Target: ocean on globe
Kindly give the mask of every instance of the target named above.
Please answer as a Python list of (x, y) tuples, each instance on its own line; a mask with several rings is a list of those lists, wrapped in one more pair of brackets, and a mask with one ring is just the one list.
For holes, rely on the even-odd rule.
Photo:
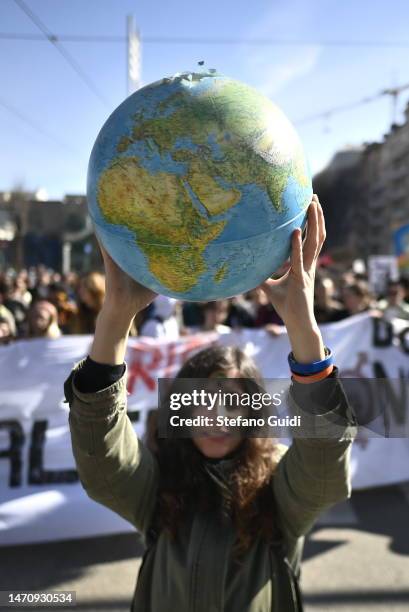
[(245, 292), (257, 286), (276, 271), (289, 258), (292, 231), (306, 224), (306, 210), (312, 198), (311, 176), (301, 143), (293, 126), (278, 107), (252, 87), (212, 71), (198, 73), (181, 73), (146, 86), (131, 95), (111, 114), (98, 135), (90, 157), (87, 185), (88, 206), (97, 236), (116, 263), (133, 278), (158, 293), (190, 301), (216, 300)]

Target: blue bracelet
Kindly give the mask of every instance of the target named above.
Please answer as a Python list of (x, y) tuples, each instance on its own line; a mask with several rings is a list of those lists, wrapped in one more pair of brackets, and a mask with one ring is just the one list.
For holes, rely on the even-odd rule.
[(333, 363), (333, 358), (331, 350), (327, 347), (325, 347), (325, 359), (306, 364), (297, 362), (294, 357), (293, 352), (290, 352), (288, 356), (288, 361), (291, 371), (296, 374), (306, 375), (313, 374), (317, 373), (323, 370)]

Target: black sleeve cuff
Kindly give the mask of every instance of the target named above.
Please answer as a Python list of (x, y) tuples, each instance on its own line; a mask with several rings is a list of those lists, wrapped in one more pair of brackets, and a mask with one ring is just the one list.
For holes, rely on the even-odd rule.
[(75, 375), (75, 387), (82, 393), (94, 393), (104, 389), (110, 386), (119, 380), (123, 375), (125, 371), (125, 364), (116, 365), (102, 364), (93, 360), (88, 356), (82, 366)]

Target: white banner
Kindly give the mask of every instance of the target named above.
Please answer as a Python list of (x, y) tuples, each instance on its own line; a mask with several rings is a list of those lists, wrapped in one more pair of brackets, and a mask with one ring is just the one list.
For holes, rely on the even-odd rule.
[[(91, 336), (65, 336), (55, 340), (37, 339), (17, 342), (0, 348), (0, 544), (4, 545), (90, 536), (127, 531), (133, 529), (127, 522), (88, 498), (79, 483), (72, 454), (68, 423), (68, 405), (64, 403), (63, 384), (74, 363), (87, 355), (92, 341)], [(184, 337), (175, 343), (135, 338), (130, 339), (126, 359), (128, 366), (128, 412), (138, 435), (143, 436), (148, 411), (157, 407), (157, 377), (173, 377), (187, 357), (201, 348), (215, 342), (238, 345), (254, 358), (266, 378), (289, 378), (287, 358), (290, 347), (284, 327), (283, 334), (274, 337), (261, 330), (244, 330), (221, 335), (210, 333)], [(397, 321), (392, 327), (363, 313), (337, 323), (321, 325), (324, 341), (333, 351), (342, 377), (409, 378), (409, 322)], [(389, 484), (409, 479), (409, 442), (408, 438), (380, 439), (359, 437), (353, 447), (352, 460), (353, 488), (362, 488)], [(409, 418), (409, 406), (405, 405), (404, 419)]]

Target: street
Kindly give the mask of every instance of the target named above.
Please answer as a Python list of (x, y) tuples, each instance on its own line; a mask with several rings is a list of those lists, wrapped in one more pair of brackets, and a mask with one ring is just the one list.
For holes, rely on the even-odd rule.
[[(373, 610), (377, 612), (405, 611), (409, 609), (409, 482), (404, 484), (354, 492), (351, 499), (334, 507), (320, 519), (307, 540), (304, 557), (302, 582), (307, 612), (356, 612)], [(0, 549), (0, 590), (74, 590), (77, 594), (77, 612), (121, 612), (129, 609), (142, 549), (137, 536), (133, 534), (122, 535), (28, 546), (17, 546)]]

